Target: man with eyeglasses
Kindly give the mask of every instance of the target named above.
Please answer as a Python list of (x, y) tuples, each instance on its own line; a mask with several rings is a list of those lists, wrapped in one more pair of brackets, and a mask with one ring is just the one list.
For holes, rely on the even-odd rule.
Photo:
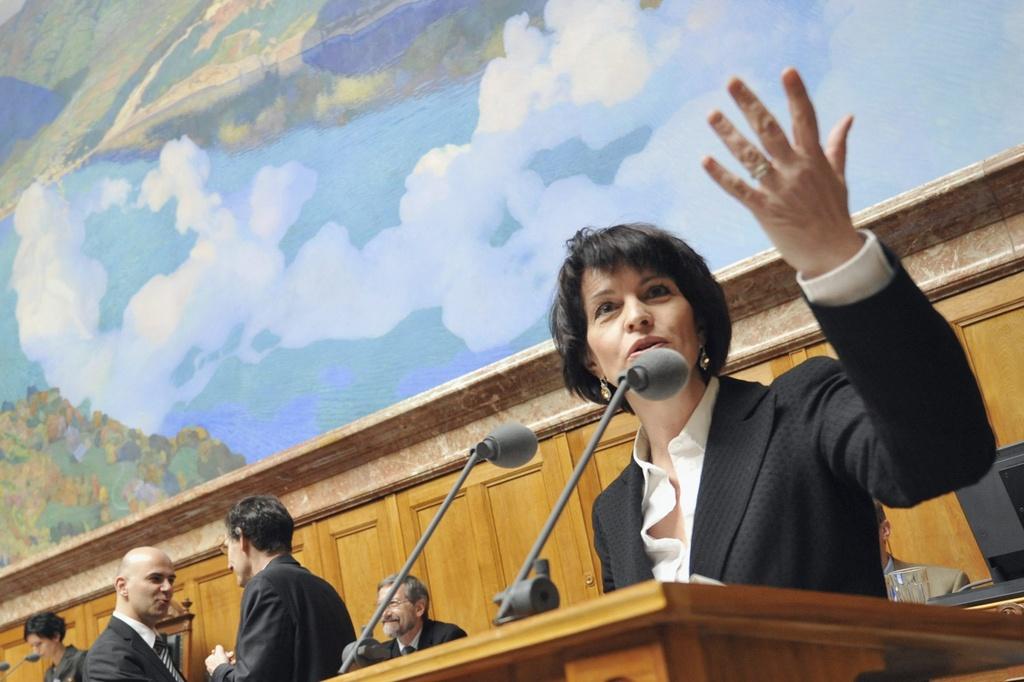
[[(383, 613), (382, 622), (384, 634), (394, 639), (383, 644), (390, 649), (392, 659), (401, 655), (408, 655), (422, 649), (467, 636), (466, 632), (456, 625), (433, 620), (428, 617), (429, 603), (429, 594), (425, 585), (414, 576), (409, 575), (404, 580)], [(398, 575), (390, 575), (378, 584), (378, 600), (383, 599)]]
[(275, 496), (255, 496), (242, 499), (229, 511), (225, 520), (227, 539), (222, 547), (227, 555), (229, 568), (244, 591), (234, 652), (228, 652), (218, 643), (206, 660), (206, 667), (212, 682), (316, 682), (335, 675), (342, 662), (342, 650), (357, 638), (347, 609), (333, 586), (300, 565), (291, 555), (294, 522), (286, 508)]

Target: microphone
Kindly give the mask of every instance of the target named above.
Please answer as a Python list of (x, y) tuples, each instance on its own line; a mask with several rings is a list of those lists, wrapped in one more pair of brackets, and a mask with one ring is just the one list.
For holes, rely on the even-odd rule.
[(356, 643), (345, 656), (338, 674), (343, 674), (349, 670), (359, 652), (374, 643), (370, 635), (382, 616), (384, 611), (415, 563), (473, 467), (479, 462), (485, 460), (503, 468), (516, 468), (531, 460), (537, 450), (538, 442), (535, 434), (525, 426), (515, 423), (506, 423), (496, 428), (471, 450), (470, 456), (459, 477), (436, 513), (385, 596), (380, 602), (369, 623), (365, 626)]
[(518, 423), (510, 422), (497, 427), (474, 448), (474, 452), (481, 458), (503, 468), (516, 468), (530, 461), (534, 455), (538, 446), (537, 437), (530, 429)]
[(365, 667), (390, 659), (390, 648), (372, 638), (360, 641), (354, 641), (345, 646), (343, 653), (343, 660), (351, 655), (354, 650), (355, 653), (355, 663), (361, 667)]
[(34, 662), (39, 661), (41, 657), (39, 653), (35, 652), (30, 652), (20, 661), (12, 667), (5, 661), (0, 663), (0, 672), (8, 671), (4, 678), (5, 679), (23, 664), (26, 662)]
[[(628, 391), (632, 390), (639, 395), (650, 400), (664, 400), (676, 394), (682, 389), (689, 377), (689, 368), (684, 356), (669, 348), (655, 348), (641, 354), (634, 363), (619, 376), (618, 385), (593, 435), (515, 579), (511, 586), (493, 597), (500, 606), (494, 622), (500, 624), (555, 608), (560, 604), (557, 588), (547, 575), (546, 561), (537, 559), (540, 553), (592, 456), (612, 417), (618, 410)], [(525, 580), (536, 562), (538, 568), (533, 579)]]
[(634, 392), (649, 400), (664, 400), (678, 393), (686, 383), (689, 375), (689, 368), (686, 361), (680, 353), (668, 348), (655, 348), (642, 354), (633, 365), (626, 369), (619, 377), (620, 384), (625, 380)]

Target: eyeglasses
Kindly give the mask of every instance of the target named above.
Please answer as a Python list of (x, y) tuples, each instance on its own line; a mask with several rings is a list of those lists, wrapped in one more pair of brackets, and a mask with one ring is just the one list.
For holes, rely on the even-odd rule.
[(412, 603), (411, 600), (405, 599), (393, 599), (387, 603), (386, 608), (391, 609), (397, 608), (399, 606), (404, 603)]

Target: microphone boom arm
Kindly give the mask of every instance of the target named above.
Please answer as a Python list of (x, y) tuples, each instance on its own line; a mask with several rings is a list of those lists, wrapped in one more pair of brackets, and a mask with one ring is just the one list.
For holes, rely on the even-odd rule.
[(551, 533), (592, 456), (611, 419), (619, 409), (629, 388), (628, 381), (620, 381), (600, 421), (585, 450), (552, 510), (545, 524), (511, 586), (504, 591), (500, 607), (493, 623), (499, 624), (503, 622), (512, 604), (513, 587), (526, 579)]
[(35, 662), (40, 660), (41, 656), (35, 652), (30, 652), (20, 661), (12, 667), (8, 663), (4, 662), (6, 667), (0, 667), (0, 672), (4, 673), (1, 679), (5, 680), (17, 669), (26, 662)]

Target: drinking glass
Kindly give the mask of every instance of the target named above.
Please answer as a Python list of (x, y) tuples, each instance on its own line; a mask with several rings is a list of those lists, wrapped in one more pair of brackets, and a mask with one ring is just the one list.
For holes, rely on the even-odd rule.
[(892, 601), (896, 602), (925, 604), (930, 595), (926, 568), (921, 566), (892, 571), (885, 576), (888, 598)]

